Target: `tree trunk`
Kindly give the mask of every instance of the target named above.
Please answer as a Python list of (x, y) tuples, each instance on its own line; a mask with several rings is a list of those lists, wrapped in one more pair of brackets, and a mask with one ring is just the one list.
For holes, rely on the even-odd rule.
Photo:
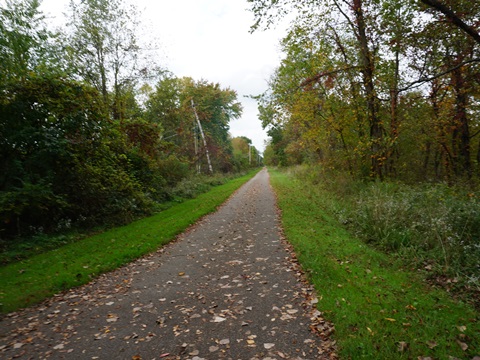
[(389, 167), (388, 171), (392, 174), (396, 173), (395, 168), (395, 162), (399, 157), (399, 153), (398, 148), (396, 145), (398, 137), (398, 105), (399, 91), (398, 87), (399, 79), (399, 52), (396, 48), (395, 55), (395, 63), (394, 76), (393, 83), (390, 90), (390, 127), (391, 147), (389, 152), (388, 161)]
[(369, 118), (370, 128), (371, 154), (371, 171), (373, 177), (383, 179), (383, 164), (385, 161), (385, 155), (383, 149), (383, 136), (384, 130), (381, 122), (378, 117), (378, 103), (373, 79), (374, 75), (374, 66), (373, 57), (369, 48), (366, 32), (366, 25), (363, 11), (362, 0), (353, 0), (353, 6), (358, 32), (357, 36), (359, 44), (362, 67), (363, 82), (365, 90)]
[(464, 77), (462, 72), (462, 68), (458, 68), (452, 73), (455, 96), (455, 114), (454, 118), (455, 134), (458, 139), (455, 139), (458, 149), (458, 153), (460, 160), (461, 169), (462, 173), (466, 174), (468, 178), (471, 178), (472, 174), (470, 144), (470, 138), (469, 123), (466, 110), (468, 107), (468, 97), (466, 93), (466, 86)]

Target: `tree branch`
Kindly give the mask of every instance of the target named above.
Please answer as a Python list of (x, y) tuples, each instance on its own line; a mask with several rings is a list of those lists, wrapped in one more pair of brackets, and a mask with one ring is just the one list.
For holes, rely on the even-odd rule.
[(421, 2), (433, 8), (442, 13), (454, 24), (465, 32), (475, 40), (480, 45), (480, 35), (478, 31), (473, 27), (467, 24), (458, 16), (450, 9), (439, 1), (437, 0), (421, 0)]
[(311, 84), (312, 83), (317, 82), (323, 77), (335, 74), (353, 69), (358, 68), (358, 66), (350, 66), (345, 68), (337, 69), (331, 71), (323, 72), (317, 74), (312, 77), (308, 78), (301, 83), (299, 87), (304, 87)]
[(400, 92), (402, 92), (421, 85), (421, 84), (432, 81), (460, 68), (466, 65), (477, 62), (480, 63), (480, 58), (475, 58), (473, 59), (472, 59), (457, 65), (451, 68), (433, 76), (429, 77), (428, 78), (424, 77), (412, 82), (407, 86), (398, 90)]

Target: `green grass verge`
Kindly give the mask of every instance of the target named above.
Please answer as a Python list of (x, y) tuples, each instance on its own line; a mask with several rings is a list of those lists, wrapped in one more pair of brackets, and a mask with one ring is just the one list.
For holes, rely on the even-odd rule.
[(320, 300), (317, 306), (326, 318), (335, 324), (335, 335), (341, 359), (421, 359), (428, 357), (435, 359), (471, 359), (480, 353), (480, 315), (466, 304), (453, 301), (447, 293), (427, 287), (416, 273), (404, 270), (392, 257), (371, 248), (351, 235), (323, 209), (321, 191), (310, 184), (296, 180), (289, 174), (275, 170), (270, 170), (272, 184), (278, 196), (278, 204), (282, 211), (282, 221), (286, 236), (294, 247), (299, 260), (317, 291)]
[(1, 312), (10, 312), (37, 303), (54, 294), (70, 288), (84, 284), (100, 274), (113, 270), (143, 255), (154, 251), (174, 238), (201, 217), (215, 210), (221, 204), (237, 189), (256, 174), (257, 170), (251, 172), (244, 176), (230, 181), (223, 185), (218, 186), (194, 199), (188, 200), (150, 217), (105, 232), (36, 256), (14, 263), (0, 267), (0, 294)]

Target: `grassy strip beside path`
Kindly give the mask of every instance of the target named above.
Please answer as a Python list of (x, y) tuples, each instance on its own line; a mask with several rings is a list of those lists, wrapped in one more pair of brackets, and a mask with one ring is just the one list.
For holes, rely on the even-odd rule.
[(38, 302), (58, 292), (87, 283), (93, 278), (98, 275), (115, 269), (145, 254), (152, 252), (173, 239), (201, 217), (215, 210), (221, 204), (236, 190), (255, 175), (257, 171), (253, 171), (245, 176), (232, 180), (225, 184), (218, 186), (194, 199), (183, 202), (153, 216), (105, 232), (65, 246), (58, 249), (34, 256), (26, 260), (0, 267), (0, 294), (1, 312), (9, 312)]
[(321, 190), (296, 180), (289, 174), (275, 170), (270, 170), (272, 184), (278, 196), (278, 204), (282, 211), (282, 221), (287, 238), (291, 242), (302, 265), (317, 290), (319, 300), (318, 307), (325, 317), (334, 323), (336, 330), (335, 335), (341, 359), (471, 359), (480, 353), (480, 315), (467, 305), (453, 301), (447, 293), (427, 287), (418, 275), (404, 270), (387, 255), (371, 248), (352, 236), (324, 210)]

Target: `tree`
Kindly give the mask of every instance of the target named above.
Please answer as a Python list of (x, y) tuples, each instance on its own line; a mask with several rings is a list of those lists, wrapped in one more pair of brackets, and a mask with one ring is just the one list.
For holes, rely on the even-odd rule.
[[(196, 81), (190, 78), (177, 78), (170, 74), (166, 74), (159, 81), (154, 91), (150, 94), (146, 104), (145, 118), (152, 122), (159, 124), (163, 130), (162, 138), (170, 153), (176, 154), (179, 158), (188, 159), (193, 167), (197, 164), (205, 164), (205, 150), (200, 150), (203, 146), (196, 126), (195, 113), (192, 107), (192, 100), (194, 101), (195, 107), (205, 135), (209, 153), (211, 153), (215, 170), (228, 171), (232, 170), (231, 163), (232, 151), (229, 133), (229, 122), (240, 116), (242, 110), (241, 105), (237, 100), (236, 92), (228, 88), (223, 88), (217, 83), (210, 83), (204, 80)], [(195, 142), (197, 142), (197, 152), (195, 148)]]
[(478, 30), (473, 26), (469, 25), (456, 13), (444, 3), (440, 1), (436, 0), (421, 0), (421, 2), (433, 8), (438, 11), (444, 15), (456, 26), (462, 30), (467, 34), (479, 44), (480, 44), (480, 34)]
[(44, 231), (54, 231), (59, 222), (97, 224), (109, 219), (114, 222), (127, 222), (136, 214), (147, 211), (146, 200), (137, 181), (131, 174), (126, 154), (128, 150), (124, 138), (114, 123), (106, 122), (102, 101), (95, 89), (84, 84), (56, 76), (31, 75), (21, 82), (10, 84), (0, 89), (5, 96), (0, 103), (0, 132), (2, 136), (0, 140), (0, 215), (4, 235), (18, 235), (22, 229), (40, 229)]
[(241, 170), (246, 169), (252, 167), (258, 167), (261, 163), (259, 151), (252, 145), (252, 140), (244, 136), (240, 136), (231, 139), (232, 146), (233, 150), (233, 160), (236, 166), (237, 166), (237, 170)]
[[(348, 60), (353, 61), (347, 65), (347, 69), (357, 68), (362, 75), (362, 84), (369, 127), (369, 133), (371, 168), (371, 176), (380, 178), (384, 177), (384, 167), (386, 153), (384, 143), (385, 130), (379, 114), (379, 103), (378, 92), (375, 85), (376, 69), (375, 59), (376, 35), (374, 31), (375, 25), (375, 19), (380, 8), (375, 2), (359, 0), (339, 1), (335, 0), (322, 2), (312, 1), (303, 2), (299, 1), (289, 1), (285, 0), (283, 6), (293, 6), (300, 10), (302, 14), (310, 14), (302, 17), (303, 28), (313, 28), (308, 22), (313, 21), (317, 26), (319, 23), (318, 18), (327, 23), (323, 26), (328, 30), (332, 28), (336, 36), (340, 18), (343, 19), (343, 27), (344, 31), (348, 30), (350, 39), (354, 39), (354, 43), (357, 53), (356, 57)], [(252, 9), (257, 19), (255, 24), (258, 28), (263, 18), (267, 17), (267, 23), (272, 22), (273, 18), (266, 16), (271, 9), (278, 9), (282, 6), (281, 2), (266, 3), (262, 1), (249, 0), (252, 5)], [(319, 69), (318, 75), (301, 81), (303, 86), (319, 81), (334, 73), (343, 72), (345, 68)], [(339, 43), (341, 48), (345, 48), (347, 44)], [(312, 17), (312, 13), (318, 15)]]
[(131, 88), (135, 86), (138, 79), (148, 77), (150, 73), (159, 70), (152, 60), (149, 68), (140, 63), (141, 49), (138, 41), (139, 15), (137, 9), (132, 5), (127, 7), (122, 0), (88, 0), (78, 2), (71, 0), (70, 5), (70, 21), (71, 35), (67, 38), (68, 44), (70, 61), (79, 77), (95, 87), (101, 92), (105, 105), (109, 108), (114, 119), (122, 120), (126, 119), (125, 108), (125, 96)]
[[(292, 27), (282, 43), (285, 56), (270, 83), (270, 92), (259, 98), (261, 118), (265, 127), (272, 126), (277, 132), (281, 129), (282, 141), (272, 141), (273, 148), (281, 144), (288, 161), (320, 161), (329, 166), (336, 166), (364, 174), (364, 165), (368, 158), (371, 176), (381, 179), (386, 176), (406, 175), (409, 170), (427, 176), (421, 169), (435, 168), (435, 173), (471, 177), (473, 168), (472, 141), (478, 142), (478, 124), (472, 120), (477, 112), (475, 105), (478, 101), (478, 44), (470, 29), (478, 33), (476, 20), (480, 11), (479, 4), (461, 0), (449, 1), (447, 11), (434, 12), (417, 1), (330, 0), (312, 1), (287, 0), (270, 2), (250, 0), (252, 10), (256, 16), (255, 29), (264, 23), (268, 26), (286, 13), (285, 9), (295, 8), (299, 15), (292, 23)], [(414, 139), (425, 148), (423, 162), (409, 156), (415, 143)], [(430, 118), (419, 118), (407, 105), (414, 104), (425, 114), (430, 103)], [(426, 3), (445, 4), (438, 1), (422, 1)], [(480, 160), (480, 144), (476, 155)]]
[(53, 47), (49, 40), (54, 35), (47, 30), (44, 20), (44, 17), (39, 10), (40, 2), (37, 0), (7, 0), (5, 6), (0, 8), (0, 83), (24, 80), (29, 71), (39, 70), (43, 66), (52, 65), (54, 56)]

